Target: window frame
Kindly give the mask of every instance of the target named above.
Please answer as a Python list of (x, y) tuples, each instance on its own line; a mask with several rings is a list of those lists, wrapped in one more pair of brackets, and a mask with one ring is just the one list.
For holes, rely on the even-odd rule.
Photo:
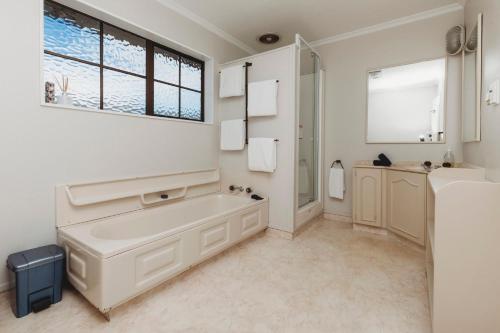
[[(99, 26), (99, 63), (63, 54), (45, 49), (45, 43), (42, 42), (42, 50), (44, 54), (81, 63), (99, 68), (99, 106), (98, 111), (111, 112), (116, 112), (127, 115), (150, 116), (155, 117), (198, 122), (205, 123), (205, 61), (166, 46), (135, 33), (68, 6), (52, 0), (42, 0), (43, 6), (42, 13), (42, 17), (45, 17), (45, 3), (48, 2), (77, 13), (87, 17), (98, 22)], [(110, 66), (104, 64), (104, 25), (109, 26), (142, 39), (146, 42), (145, 57), (145, 75), (139, 74)], [(145, 114), (137, 114), (116, 110), (108, 110), (104, 109), (104, 70), (108, 70), (144, 79), (145, 81)], [(178, 69), (179, 73), (178, 84), (179, 85), (155, 79), (154, 74), (154, 51), (155, 47), (169, 52), (179, 57), (179, 64)], [(155, 114), (154, 105), (154, 83), (156, 82), (178, 88), (178, 116), (172, 116)], [(183, 89), (195, 92), (200, 93), (200, 119), (187, 118), (181, 116), (181, 90)], [(182, 58), (190, 60), (200, 65), (201, 69), (200, 90), (182, 86), (181, 76)], [(42, 41), (45, 40), (45, 29), (42, 30), (43, 36)]]

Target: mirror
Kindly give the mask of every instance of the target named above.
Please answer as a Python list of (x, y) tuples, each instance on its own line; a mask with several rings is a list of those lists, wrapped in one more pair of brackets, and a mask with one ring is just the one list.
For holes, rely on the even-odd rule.
[(462, 77), (462, 142), (471, 142), (480, 141), (481, 119), (480, 120), (481, 112), (482, 80), (482, 14), (479, 14), (477, 21), (471, 28), (467, 29), (467, 34), (466, 43), (462, 55), (463, 66)]
[(366, 143), (445, 143), (446, 65), (446, 58), (440, 58), (406, 65), (368, 71), (368, 90)]

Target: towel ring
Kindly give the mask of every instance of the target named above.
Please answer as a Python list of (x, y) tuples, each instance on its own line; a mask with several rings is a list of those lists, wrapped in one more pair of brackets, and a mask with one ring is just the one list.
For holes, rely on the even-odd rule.
[(336, 160), (331, 164), (331, 168), (332, 168), (337, 165), (340, 165), (342, 169), (344, 169), (343, 165), (341, 161), (342, 160)]

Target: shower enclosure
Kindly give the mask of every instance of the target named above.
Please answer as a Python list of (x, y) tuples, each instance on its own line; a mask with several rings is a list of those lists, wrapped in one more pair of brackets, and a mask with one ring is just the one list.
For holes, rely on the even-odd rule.
[[(322, 169), (324, 165), (322, 158), (323, 137), (322, 132), (322, 73), (318, 54), (298, 35), (293, 44), (222, 64), (219, 69), (242, 65), (248, 62), (253, 63), (248, 72), (248, 82), (257, 82), (265, 80), (279, 80), (279, 87), (277, 97), (278, 112), (275, 116), (265, 117), (252, 117), (248, 124), (249, 137), (258, 137), (279, 139), (276, 145), (276, 169), (273, 173), (256, 172), (248, 169), (248, 149), (237, 151), (220, 151), (221, 189), (227, 189), (230, 185), (237, 184), (250, 187), (269, 198), (269, 227), (286, 233), (292, 237), (295, 232), (308, 221), (322, 213), (323, 203)], [(229, 98), (219, 100), (219, 116), (221, 120), (241, 119), (245, 117), (245, 98)]]
[(320, 100), (321, 96), (320, 91), (321, 84), (320, 59), (319, 55), (311, 48), (303, 38), (297, 35), (297, 45), (299, 49), (299, 85), (298, 122), (298, 196), (297, 200), (299, 209), (311, 203), (317, 202), (319, 197), (320, 162), (319, 164), (320, 152), (320, 109), (321, 105)]

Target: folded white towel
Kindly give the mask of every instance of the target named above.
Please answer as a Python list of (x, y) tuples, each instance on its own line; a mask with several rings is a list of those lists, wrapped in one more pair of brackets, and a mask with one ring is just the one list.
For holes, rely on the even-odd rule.
[(245, 139), (245, 124), (243, 119), (237, 119), (231, 120), (221, 121), (220, 146), (220, 150), (240, 150), (244, 149)]
[(342, 200), (344, 199), (345, 185), (344, 173), (344, 169), (342, 168), (340, 168), (334, 167), (330, 169), (329, 182), (329, 191), (330, 197), (337, 198)]
[(220, 98), (230, 97), (235, 96), (243, 96), (245, 93), (245, 68), (240, 64), (238, 65), (232, 66), (221, 70), (220, 79), (220, 85), (219, 94)]
[(248, 148), (248, 166), (251, 171), (274, 172), (276, 168), (276, 143), (274, 138), (250, 138)]
[(264, 116), (276, 115), (278, 111), (277, 99), (278, 93), (278, 82), (275, 80), (269, 80), (263, 81), (249, 83), (248, 88), (248, 117)]

